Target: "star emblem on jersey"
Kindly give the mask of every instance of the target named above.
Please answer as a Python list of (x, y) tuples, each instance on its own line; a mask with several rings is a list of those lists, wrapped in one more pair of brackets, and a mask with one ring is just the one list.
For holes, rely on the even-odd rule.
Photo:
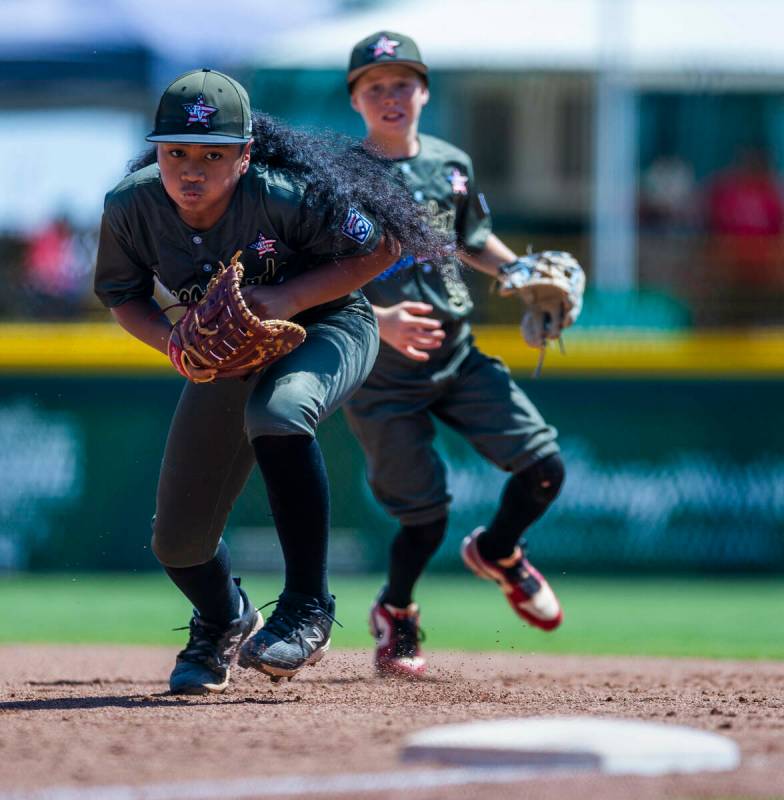
[(341, 226), (341, 231), (344, 235), (360, 244), (364, 244), (370, 236), (373, 230), (373, 224), (368, 218), (363, 215), (354, 207), (350, 207), (346, 217)]
[(466, 195), (468, 192), (467, 186), (468, 176), (463, 174), (456, 168), (454, 168), (448, 178), (452, 186), (452, 190), (454, 194)]
[(189, 126), (195, 123), (198, 123), (208, 128), (210, 127), (210, 118), (212, 114), (216, 113), (218, 109), (210, 106), (205, 103), (203, 95), (201, 93), (194, 103), (182, 104), (188, 115), (186, 125)]
[(374, 44), (370, 45), (373, 58), (378, 58), (383, 55), (395, 57), (396, 55), (395, 49), (400, 45), (400, 42), (389, 39), (386, 35), (382, 35)]
[(256, 240), (247, 246), (250, 249), (256, 250), (259, 258), (268, 253), (276, 253), (275, 244), (277, 240), (265, 238), (263, 231), (259, 230)]

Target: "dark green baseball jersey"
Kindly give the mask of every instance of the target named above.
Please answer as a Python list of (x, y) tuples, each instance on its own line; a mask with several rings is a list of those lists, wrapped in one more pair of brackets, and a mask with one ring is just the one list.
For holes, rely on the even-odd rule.
[[(334, 214), (305, 204), (305, 186), (283, 170), (270, 170), (254, 163), (240, 180), (226, 213), (211, 229), (197, 232), (183, 222), (161, 184), (157, 163), (128, 175), (106, 196), (95, 276), (95, 291), (105, 306), (116, 307), (134, 298), (152, 297), (155, 277), (183, 303), (198, 301), (220, 261), (227, 263), (238, 249), (245, 269), (244, 284), (280, 283), (313, 267), (336, 259), (373, 252), (381, 234), (376, 223), (356, 207), (336, 209)], [(317, 311), (338, 307), (349, 301), (348, 296), (319, 307)]]
[[(420, 151), (415, 157), (392, 162), (415, 200), (427, 206), (433, 225), (453, 238), (457, 246), (469, 252), (481, 252), (492, 229), (490, 213), (483, 195), (476, 190), (472, 162), (468, 155), (445, 141), (426, 135), (419, 135)], [(405, 300), (430, 303), (433, 307), (432, 317), (442, 320), (447, 337), (439, 351), (431, 351), (432, 361), (441, 361), (454, 353), (454, 349), (469, 338), (470, 330), (465, 320), (474, 308), (466, 286), (460, 276), (463, 267), (456, 258), (438, 270), (432, 262), (417, 260), (414, 254), (405, 255), (363, 288), (372, 304), (386, 308)], [(388, 345), (383, 345), (378, 361), (411, 362)]]

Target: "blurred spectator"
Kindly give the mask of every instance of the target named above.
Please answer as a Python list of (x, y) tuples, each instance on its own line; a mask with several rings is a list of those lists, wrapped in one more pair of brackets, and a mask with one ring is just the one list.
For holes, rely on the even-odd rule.
[(759, 149), (746, 149), (740, 153), (735, 165), (716, 176), (708, 187), (706, 197), (706, 219), (717, 267), (723, 268), (729, 281), (735, 283), (775, 284), (781, 282), (782, 234), (784, 230), (784, 203), (778, 177), (771, 168), (766, 153)]
[(640, 221), (642, 225), (659, 228), (682, 229), (692, 229), (697, 223), (696, 180), (693, 167), (680, 157), (674, 154), (662, 154), (655, 159), (644, 172), (641, 179), (640, 200)]
[(65, 216), (54, 219), (27, 240), (24, 261), (24, 290), (33, 306), (29, 309), (35, 316), (54, 318), (70, 317), (80, 313), (84, 296), (89, 287), (93, 257), (93, 238), (88, 234), (78, 234)]

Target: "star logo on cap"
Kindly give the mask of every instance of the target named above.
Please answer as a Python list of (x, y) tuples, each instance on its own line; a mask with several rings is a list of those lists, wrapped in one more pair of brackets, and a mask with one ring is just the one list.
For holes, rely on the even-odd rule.
[(199, 94), (195, 103), (182, 104), (188, 115), (186, 125), (189, 126), (194, 123), (198, 123), (208, 128), (210, 127), (210, 118), (212, 114), (216, 113), (218, 109), (210, 106), (205, 103), (203, 95)]
[(276, 253), (275, 244), (277, 240), (265, 238), (263, 232), (259, 230), (257, 238), (254, 242), (248, 245), (249, 249), (255, 249), (259, 258), (266, 253)]
[(467, 175), (463, 175), (457, 168), (454, 168), (448, 178), (452, 186), (453, 193), (456, 194), (466, 195), (468, 192), (467, 185), (468, 179)]
[(372, 51), (373, 58), (378, 58), (383, 55), (386, 55), (394, 57), (396, 56), (395, 48), (399, 47), (401, 42), (389, 39), (386, 35), (382, 35), (375, 43), (370, 45), (369, 47)]

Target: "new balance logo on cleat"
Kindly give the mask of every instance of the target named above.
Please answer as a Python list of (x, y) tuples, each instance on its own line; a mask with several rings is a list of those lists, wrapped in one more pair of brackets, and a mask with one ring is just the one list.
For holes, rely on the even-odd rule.
[(334, 597), (325, 607), (318, 599), (298, 593), (284, 592), (280, 597), (275, 608), (265, 626), (246, 642), (241, 649), (238, 663), (241, 667), (255, 669), (271, 677), (275, 682), (282, 677), (292, 678), (303, 666), (317, 664), (329, 649), (331, 627), (334, 620)]

